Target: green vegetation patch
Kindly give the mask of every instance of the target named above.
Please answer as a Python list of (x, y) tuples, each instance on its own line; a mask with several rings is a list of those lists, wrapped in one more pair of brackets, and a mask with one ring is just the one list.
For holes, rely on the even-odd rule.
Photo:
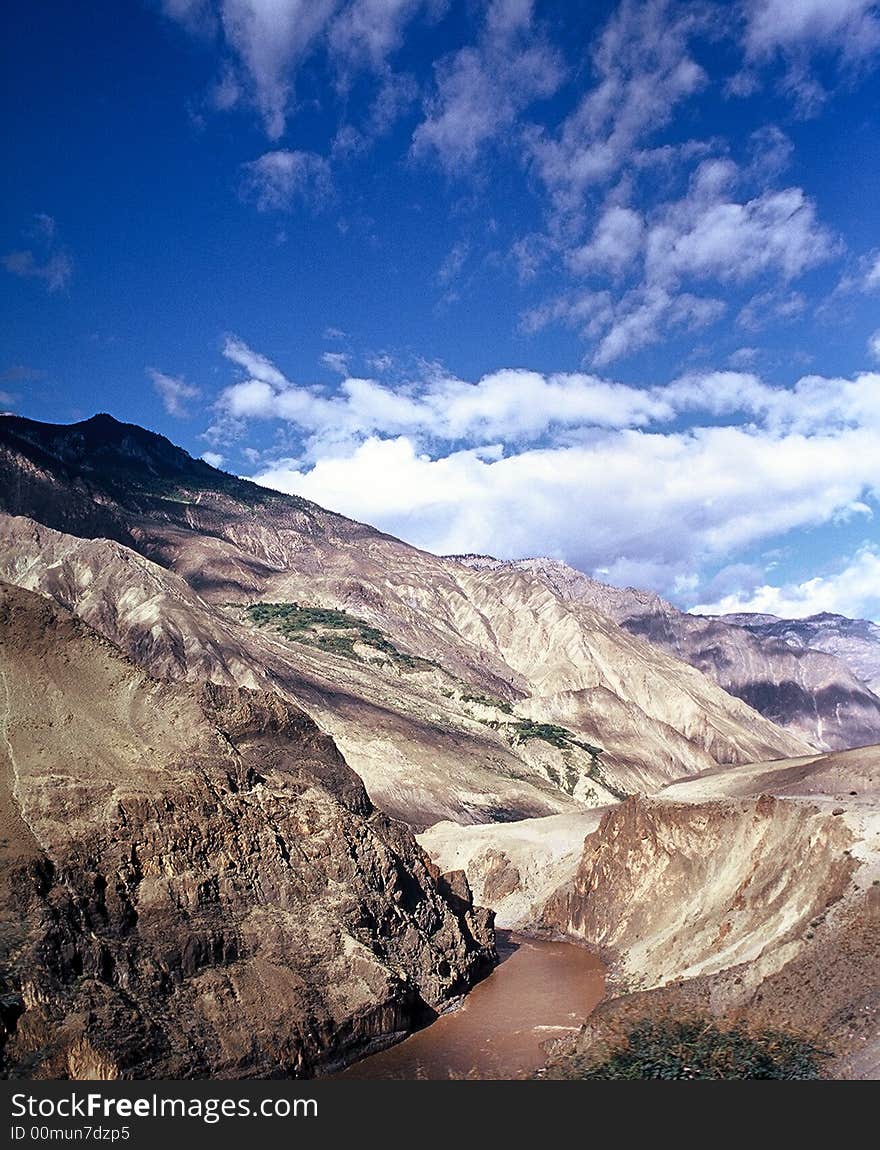
[(539, 739), (561, 750), (578, 748), (590, 754), (591, 764), (587, 775), (620, 801), (629, 797), (627, 793), (609, 780), (600, 762), (600, 756), (604, 753), (603, 749), (578, 739), (571, 730), (555, 724), (537, 722), (527, 719), (522, 719), (508, 725), (508, 730), (512, 730), (515, 742), (526, 742), (532, 739)]
[(629, 1032), (623, 1045), (599, 1063), (587, 1065), (575, 1055), (566, 1062), (563, 1076), (582, 1080), (639, 1079), (770, 1079), (793, 1080), (817, 1079), (821, 1077), (821, 1060), (830, 1056), (806, 1041), (784, 1033), (768, 1031), (753, 1034), (740, 1029), (721, 1030), (713, 1023), (698, 1019), (683, 1021), (672, 1020), (643, 1022)]
[(303, 607), (295, 603), (257, 603), (247, 606), (246, 611), (252, 622), (261, 627), (270, 626), (285, 638), (357, 661), (361, 658), (355, 648), (355, 643), (371, 648), (399, 666), (411, 670), (428, 670), (437, 667), (436, 662), (400, 652), (382, 632), (356, 617), (345, 612), (327, 608)]
[(482, 705), (496, 709), (506, 714), (513, 715), (513, 709), (510, 703), (500, 699), (479, 694), (465, 693), (461, 695), (461, 702)]
[(540, 723), (527, 719), (522, 719), (512, 725), (515, 740), (519, 742), (526, 742), (532, 739), (539, 739), (561, 749), (566, 749), (572, 746), (581, 748), (595, 758), (603, 753), (602, 749), (580, 740), (568, 729), (551, 723)]

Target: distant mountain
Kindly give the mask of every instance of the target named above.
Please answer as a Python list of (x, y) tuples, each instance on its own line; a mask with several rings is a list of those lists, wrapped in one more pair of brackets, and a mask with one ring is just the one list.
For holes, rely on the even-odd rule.
[(868, 620), (848, 618), (839, 614), (821, 613), (801, 619), (784, 619), (770, 615), (741, 613), (718, 617), (724, 622), (746, 628), (754, 634), (770, 639), (779, 639), (793, 646), (822, 651), (835, 656), (845, 662), (855, 675), (876, 693), (880, 693), (880, 626)]
[(557, 560), (538, 558), (508, 563), (480, 558), (479, 565), (497, 571), (507, 568), (526, 571), (542, 580), (561, 598), (583, 603), (608, 615), (627, 631), (695, 667), (768, 718), (822, 749), (842, 749), (880, 742), (880, 699), (870, 688), (870, 671), (876, 678), (880, 663), (880, 629), (873, 624), (834, 616), (818, 616), (811, 620), (788, 621), (769, 616), (708, 617), (686, 614), (652, 592), (604, 585)]

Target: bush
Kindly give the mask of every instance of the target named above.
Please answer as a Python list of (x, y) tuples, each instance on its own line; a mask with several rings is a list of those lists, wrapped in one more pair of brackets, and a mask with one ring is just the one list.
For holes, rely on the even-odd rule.
[(753, 1034), (737, 1028), (722, 1030), (707, 1020), (643, 1022), (628, 1034), (624, 1045), (599, 1063), (584, 1067), (573, 1060), (566, 1076), (585, 1080), (634, 1079), (769, 1079), (792, 1080), (816, 1079), (820, 1077), (820, 1059), (830, 1056), (807, 1042), (790, 1035), (769, 1031)]

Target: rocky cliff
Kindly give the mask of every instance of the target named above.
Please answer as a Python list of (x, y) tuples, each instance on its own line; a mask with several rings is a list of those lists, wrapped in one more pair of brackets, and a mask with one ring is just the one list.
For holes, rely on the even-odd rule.
[(745, 964), (783, 965), (787, 944), (802, 936), (812, 918), (842, 896), (855, 866), (846, 852), (854, 840), (846, 826), (828, 813), (766, 795), (753, 799), (717, 801), (695, 805), (633, 799), (607, 812), (595, 832), (586, 837), (578, 870), (572, 882), (549, 901), (541, 917), (545, 923), (614, 955), (619, 972), (630, 986), (649, 987), (676, 979), (687, 979)]
[(474, 908), (463, 874), (441, 877), (404, 827), (378, 812), (330, 739), (304, 713), (279, 696), (230, 686), (178, 684), (153, 680), (80, 621), (42, 596), (4, 585), (0, 589), (0, 756), (2, 1008), (5, 1074), (43, 1077), (305, 1076), (388, 1041), (442, 1009), (490, 968), (495, 955), (490, 912)]

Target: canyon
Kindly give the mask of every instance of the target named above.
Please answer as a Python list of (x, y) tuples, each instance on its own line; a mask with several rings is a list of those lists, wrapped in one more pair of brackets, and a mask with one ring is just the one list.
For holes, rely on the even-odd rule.
[[(496, 963), (493, 924), (543, 940), (571, 940), (601, 956), (609, 971), (607, 999), (568, 1043), (580, 1056), (643, 1010), (698, 1008), (726, 1020), (789, 1012), (792, 1027), (826, 1028), (853, 1077), (871, 1073), (877, 1013), (878, 754), (880, 739), (880, 705), (868, 678), (872, 632), (836, 623), (822, 651), (745, 621), (690, 617), (649, 593), (606, 587), (556, 561), (435, 556), (301, 499), (278, 494), (209, 467), (153, 433), (103, 416), (66, 426), (0, 418), (0, 565), (3, 672), (3, 919), (5, 1073), (28, 1076), (299, 1076), (325, 1073), (392, 1043), (452, 1008)], [(832, 1019), (793, 1005), (794, 970), (800, 983), (825, 973), (839, 992)], [(834, 974), (829, 956), (845, 943), (850, 965)], [(859, 1027), (841, 1020), (858, 999)]]

